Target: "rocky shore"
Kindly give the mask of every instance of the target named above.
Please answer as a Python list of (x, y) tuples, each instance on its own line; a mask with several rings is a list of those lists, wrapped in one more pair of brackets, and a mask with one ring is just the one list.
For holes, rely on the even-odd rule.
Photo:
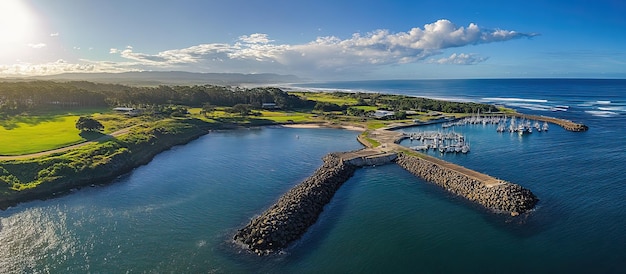
[(242, 244), (252, 251), (259, 255), (266, 255), (277, 251), (288, 246), (292, 242), (300, 238), (312, 224), (316, 222), (325, 205), (329, 203), (339, 187), (353, 175), (357, 167), (353, 165), (346, 163), (336, 154), (328, 154), (323, 158), (324, 164), (309, 177), (286, 193), (272, 206), (259, 216), (250, 221), (248, 225), (238, 231), (234, 237), (235, 242)]
[(396, 160), (396, 163), (411, 173), (425, 180), (436, 184), (452, 193), (463, 197), (471, 201), (479, 204), (489, 209), (499, 212), (508, 212), (514, 216), (532, 209), (538, 201), (537, 197), (529, 190), (518, 185), (509, 182), (503, 181), (499, 184), (491, 186), (485, 186), (483, 183), (468, 176), (417, 157), (400, 154)]

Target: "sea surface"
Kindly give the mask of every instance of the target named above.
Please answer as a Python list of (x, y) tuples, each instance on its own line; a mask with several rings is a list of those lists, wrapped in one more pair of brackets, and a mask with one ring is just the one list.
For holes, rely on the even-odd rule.
[[(523, 186), (533, 191), (541, 200), (534, 211), (516, 218), (487, 211), (414, 176), (394, 164), (360, 169), (341, 187), (316, 224), (294, 245), (280, 254), (261, 258), (244, 251), (230, 241), (235, 232), (321, 165), (321, 157), (329, 152), (353, 150), (362, 147), (355, 140), (359, 132), (333, 129), (302, 129), (274, 127), (213, 132), (190, 143), (161, 153), (149, 163), (107, 185), (78, 189), (65, 196), (49, 200), (24, 203), (0, 212), (0, 272), (7, 273), (504, 273), (625, 273), (626, 266), (626, 80), (542, 79), (513, 79), (509, 80), (402, 80), (300, 84), (289, 88), (391, 93), (451, 100), (483, 102), (504, 105), (525, 113), (553, 116), (583, 123), (589, 126), (588, 132), (569, 132), (551, 123), (549, 131), (522, 136), (508, 133), (497, 133), (494, 125), (471, 125), (444, 129), (439, 125), (407, 129), (403, 131), (453, 131), (465, 136), (472, 148), (469, 154), (429, 154)], [(414, 145), (408, 139), (403, 145)]]

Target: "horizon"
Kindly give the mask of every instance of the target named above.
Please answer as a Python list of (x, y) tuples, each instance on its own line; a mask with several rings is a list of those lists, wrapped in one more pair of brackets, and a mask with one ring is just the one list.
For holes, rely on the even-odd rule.
[(494, 0), (473, 3), (457, 0), (441, 3), (397, 1), (359, 1), (299, 3), (277, 0), (267, 2), (186, 0), (173, 3), (168, 1), (130, 2), (115, 0), (104, 2), (90, 2), (30, 0), (3, 0), (0, 4), (0, 31), (4, 37), (0, 42), (0, 79), (73, 73), (112, 73), (149, 71), (207, 73), (276, 74), (326, 81), (465, 79), (522, 79), (545, 78), (626, 79), (626, 36), (620, 34), (626, 27), (626, 4), (615, 1), (554, 1), (550, 3), (514, 1), (504, 6)]

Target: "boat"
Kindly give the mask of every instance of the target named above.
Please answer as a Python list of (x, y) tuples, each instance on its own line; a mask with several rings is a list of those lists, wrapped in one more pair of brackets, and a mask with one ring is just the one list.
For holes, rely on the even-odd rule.
[(461, 151), (463, 154), (467, 154), (470, 150), (469, 144), (468, 146), (467, 144), (463, 146)]
[(544, 122), (542, 126), (542, 130), (544, 131), (548, 131), (549, 127), (548, 123), (546, 122)]
[(535, 129), (539, 132), (543, 131), (542, 130), (542, 129), (538, 121), (535, 121), (534, 126)]
[(496, 130), (497, 132), (501, 133), (505, 131), (505, 127), (504, 123), (500, 123), (499, 125), (498, 123), (498, 126)]
[(523, 135), (532, 133), (532, 129), (531, 127), (524, 124), (520, 124), (517, 128), (517, 131), (519, 135)]

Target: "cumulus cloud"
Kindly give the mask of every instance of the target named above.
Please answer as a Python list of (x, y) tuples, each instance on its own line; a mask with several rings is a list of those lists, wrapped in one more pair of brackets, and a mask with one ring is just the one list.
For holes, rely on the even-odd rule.
[(266, 44), (274, 41), (269, 39), (267, 34), (256, 33), (248, 36), (244, 35), (239, 37), (239, 41), (244, 42), (242, 43), (257, 44)]
[[(294, 69), (342, 69), (418, 62), (441, 53), (444, 49), (532, 37), (538, 35), (533, 33), (521, 33), (516, 31), (483, 29), (473, 23), (465, 27), (458, 27), (448, 20), (442, 19), (421, 28), (417, 27), (405, 32), (392, 33), (388, 30), (377, 30), (364, 34), (356, 33), (346, 40), (335, 36), (323, 36), (304, 44), (277, 44), (266, 34), (258, 33), (240, 36), (234, 44), (203, 44), (183, 49), (170, 50), (151, 55), (135, 52), (131, 49), (110, 51), (127, 59), (139, 62), (144, 62), (148, 65), (163, 67), (176, 64), (195, 63), (213, 60), (220, 60), (224, 62), (248, 61), (279, 64)], [(447, 58), (441, 59), (435, 63), (462, 64), (473, 64), (482, 62), (487, 58), (464, 54), (456, 54)]]
[(463, 53), (457, 54), (458, 53), (454, 53), (449, 56), (449, 57), (437, 59), (438, 60), (432, 59), (428, 62), (431, 63), (444, 64), (467, 65), (472, 65), (480, 63), (485, 61), (489, 58), (485, 57), (482, 57), (475, 54), (467, 54)]
[(31, 75), (47, 75), (64, 73), (75, 72), (115, 72), (134, 71), (135, 69), (118, 67), (120, 64), (104, 62), (91, 62), (87, 60), (81, 60), (83, 63), (71, 63), (61, 59), (52, 62), (37, 64), (24, 63), (9, 65), (0, 65), (0, 75), (18, 76)]
[(534, 37), (538, 34), (498, 29), (484, 29), (473, 23), (466, 26), (457, 26), (448, 20), (443, 19), (420, 27), (416, 27), (404, 32), (393, 32), (383, 29), (365, 33), (355, 33), (347, 38), (332, 36), (321, 36), (307, 43), (293, 44), (282, 44), (270, 39), (269, 34), (257, 33), (241, 36), (233, 43), (214, 43), (202, 44), (180, 49), (174, 49), (153, 53), (143, 53), (130, 46), (123, 48), (110, 48), (109, 53), (124, 58), (127, 62), (117, 62), (117, 67), (127, 69), (175, 69), (205, 71), (251, 72), (255, 71), (304, 74), (330, 74), (340, 71), (357, 71), (370, 70), (381, 66), (422, 62), (428, 63), (472, 65), (484, 61), (488, 58), (469, 54), (454, 54), (448, 57), (434, 60), (434, 56), (441, 55), (445, 49)]
[(59, 33), (57, 32), (53, 33), (50, 34), (51, 37), (55, 37), (59, 36)]

